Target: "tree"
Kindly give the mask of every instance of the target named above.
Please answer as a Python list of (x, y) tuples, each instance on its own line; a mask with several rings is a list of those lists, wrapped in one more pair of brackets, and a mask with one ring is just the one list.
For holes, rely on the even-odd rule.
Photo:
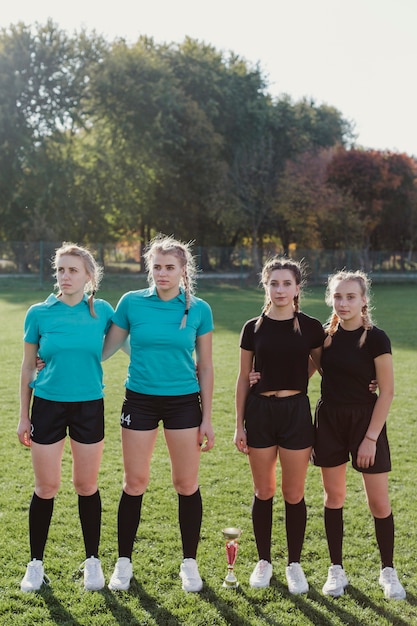
[(417, 161), (405, 154), (395, 153), (388, 153), (386, 155), (391, 183), (385, 192), (380, 222), (375, 231), (373, 238), (373, 244), (374, 248), (397, 250), (401, 252), (401, 265), (404, 266), (406, 256), (411, 254), (417, 241)]
[(363, 262), (366, 269), (370, 268), (369, 254), (372, 236), (381, 220), (381, 216), (384, 194), (391, 183), (388, 174), (387, 159), (383, 152), (372, 150), (362, 150), (356, 149), (346, 150), (341, 148), (336, 153), (328, 166), (327, 174), (329, 183), (334, 185), (353, 200), (358, 211), (363, 227), (362, 247), (364, 258)]
[[(102, 39), (81, 33), (78, 37), (71, 38), (57, 28), (51, 20), (45, 26), (37, 25), (31, 28), (21, 23), (1, 32), (0, 44), (0, 209), (2, 236), (11, 239), (33, 239), (33, 229), (39, 237), (49, 236), (58, 231), (59, 220), (55, 219), (71, 191), (67, 186), (67, 168), (58, 166), (65, 154), (64, 144), (71, 144), (71, 138), (84, 126), (89, 118), (81, 103), (88, 88), (89, 67), (98, 61), (105, 46)], [(59, 153), (58, 164), (56, 158)]]

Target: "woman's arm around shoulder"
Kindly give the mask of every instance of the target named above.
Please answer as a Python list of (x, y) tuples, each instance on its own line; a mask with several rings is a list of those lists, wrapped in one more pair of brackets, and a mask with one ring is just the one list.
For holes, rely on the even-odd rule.
[(113, 323), (112, 324), (106, 336), (104, 342), (102, 354), (102, 360), (105, 361), (121, 348), (127, 353), (130, 354), (130, 346), (127, 342), (129, 332)]
[(310, 356), (308, 366), (308, 373), (309, 379), (317, 370), (322, 375), (321, 367), (321, 363), (322, 347), (318, 347), (320, 348), (315, 348), (310, 351)]

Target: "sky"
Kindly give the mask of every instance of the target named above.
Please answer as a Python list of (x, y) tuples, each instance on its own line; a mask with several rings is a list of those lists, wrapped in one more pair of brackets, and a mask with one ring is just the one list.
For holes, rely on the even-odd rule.
[(114, 4), (100, 0), (11, 0), (3, 3), (0, 13), (0, 28), (6, 28), (21, 21), (29, 25), (37, 23), (45, 24), (49, 17), (62, 29), (72, 34), (84, 28), (105, 36), (110, 41), (120, 37), (133, 44), (141, 35), (152, 37), (156, 43), (182, 43), (187, 36), (213, 46), (227, 56), (232, 51), (252, 65), (258, 65), (268, 80), (268, 92), (277, 97), (287, 94), (295, 101), (304, 97), (336, 107), (344, 117), (354, 124), (357, 144), (366, 148), (403, 152), (417, 157), (417, 0), (117, 0)]

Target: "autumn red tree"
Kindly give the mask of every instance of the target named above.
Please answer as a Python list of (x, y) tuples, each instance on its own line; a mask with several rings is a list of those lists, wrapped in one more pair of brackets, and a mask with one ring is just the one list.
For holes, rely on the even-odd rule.
[(389, 152), (355, 149), (346, 150), (342, 148), (336, 152), (327, 169), (327, 180), (330, 185), (334, 185), (353, 200), (358, 211), (362, 224), (362, 245), (364, 257), (364, 266), (369, 269), (369, 253), (374, 235), (382, 220), (384, 206), (389, 198), (392, 203), (402, 182), (402, 168), (397, 164), (400, 160), (398, 155)]

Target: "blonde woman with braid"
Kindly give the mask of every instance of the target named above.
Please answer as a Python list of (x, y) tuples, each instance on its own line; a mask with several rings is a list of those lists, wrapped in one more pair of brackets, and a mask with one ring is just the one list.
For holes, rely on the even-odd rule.
[[(85, 590), (98, 590), (104, 586), (104, 577), (98, 555), (101, 519), (101, 501), (98, 486), (98, 475), (103, 449), (104, 430), (103, 379), (101, 360), (104, 337), (110, 328), (113, 309), (107, 301), (93, 298), (100, 282), (102, 271), (88, 250), (73, 243), (65, 243), (56, 252), (53, 264), (56, 280), (57, 293), (49, 296), (44, 302), (33, 305), (27, 312), (24, 325), (24, 353), (21, 371), (20, 416), (17, 433), (20, 442), (31, 449), (32, 462), (35, 478), (35, 486), (29, 509), (29, 528), (31, 559), (21, 583), (21, 590), (25, 592), (38, 591), (45, 580), (43, 558), (56, 495), (60, 486), (62, 458), (68, 431), (70, 441), (73, 466), (73, 484), (78, 496), (78, 507), (85, 548), (84, 583)], [(36, 377), (38, 353), (42, 360), (42, 366)]]
[[(240, 339), (240, 367), (236, 387), (236, 427), (234, 441), (238, 450), (248, 456), (253, 479), (254, 493), (252, 508), (252, 521), (259, 560), (250, 577), (251, 587), (268, 587), (272, 576), (271, 545), (273, 497), (276, 489), (276, 465), (279, 458), (282, 473), (281, 487), (284, 500), (288, 555), (286, 574), (289, 591), (293, 593), (307, 593), (308, 584), (300, 563), (307, 517), (304, 495), (305, 480), (313, 443), (314, 431), (307, 392), (310, 356), (318, 361), (324, 338), (323, 324), (299, 311), (300, 291), (304, 281), (302, 265), (288, 258), (273, 258), (266, 263), (262, 271), (261, 279), (265, 294), (265, 303), (261, 316), (245, 322)], [(249, 374), (255, 368), (258, 382), (250, 387)]]
[[(314, 463), (321, 467), (324, 490), (324, 520), (331, 564), (323, 591), (327, 595), (337, 597), (342, 595), (348, 582), (343, 566), (342, 548), (343, 538), (343, 508), (346, 492), (346, 464), (351, 457), (353, 467), (362, 474), (368, 505), (374, 520), (375, 532), (381, 560), (379, 582), (387, 598), (404, 599), (406, 594), (398, 578), (393, 562), (394, 540), (394, 522), (388, 492), (388, 473), (391, 469), (390, 453), (386, 429), (386, 423), (394, 391), (394, 380), (390, 340), (384, 331), (374, 325), (371, 318), (369, 300), (369, 280), (365, 273), (342, 271), (329, 277), (325, 302), (334, 309), (326, 329), (327, 334), (321, 359), (321, 396), (316, 407), (315, 426)], [(377, 378), (379, 393), (369, 390), (369, 380)]]
[[(213, 383), (212, 344), (213, 319), (209, 305), (193, 294), (196, 269), (189, 245), (161, 234), (151, 242), (145, 255), (149, 284), (149, 288), (125, 294), (118, 303), (104, 350), (104, 358), (111, 354), (130, 336), (131, 354), (126, 383), (126, 393), (121, 413), (122, 441), (124, 465), (124, 483), (118, 511), (118, 559), (109, 584), (110, 590), (128, 590), (133, 573), (132, 558), (134, 541), (140, 520), (143, 495), (148, 485), (151, 459), (158, 432), (158, 424), (162, 419), (165, 439), (170, 457), (173, 485), (178, 495), (178, 513), (183, 552), (180, 574), (183, 590), (193, 592), (201, 591), (202, 583), (196, 560), (202, 517), (202, 505), (198, 477), (201, 452), (209, 450), (215, 445), (211, 418)], [(198, 369), (197, 379), (194, 352)]]

